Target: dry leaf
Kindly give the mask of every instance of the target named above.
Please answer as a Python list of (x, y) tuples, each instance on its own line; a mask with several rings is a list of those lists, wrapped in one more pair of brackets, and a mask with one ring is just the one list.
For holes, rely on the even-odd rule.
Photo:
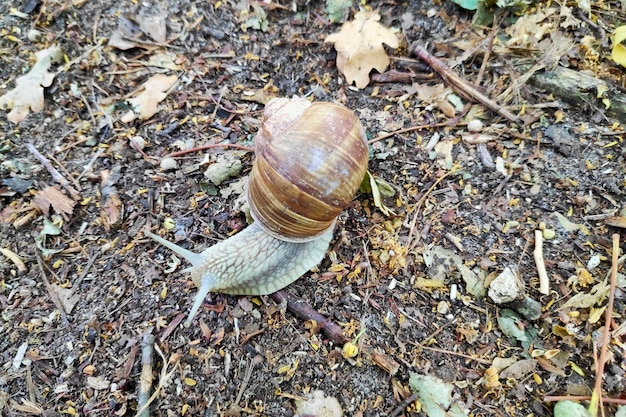
[(142, 42), (136, 42), (141, 38), (142, 34), (141, 30), (137, 24), (132, 20), (122, 16), (120, 17), (116, 31), (111, 34), (109, 41), (109, 45), (120, 50), (126, 50), (143, 46)]
[(380, 17), (376, 12), (361, 11), (355, 15), (354, 21), (344, 23), (340, 32), (329, 35), (324, 42), (333, 42), (337, 53), (337, 67), (344, 75), (348, 83), (355, 82), (356, 88), (365, 88), (369, 82), (369, 73), (373, 68), (382, 73), (388, 66), (390, 61), (384, 49), (383, 44), (395, 49), (400, 45), (394, 33), (379, 23)]
[(54, 79), (55, 74), (48, 71), (52, 64), (60, 62), (63, 58), (63, 52), (57, 45), (35, 53), (37, 61), (31, 70), (27, 74), (17, 78), (15, 88), (0, 97), (0, 109), (12, 109), (7, 116), (8, 120), (14, 123), (20, 122), (29, 114), (30, 110), (38, 112), (44, 109), (44, 87), (50, 86)]
[(101, 174), (101, 183), (100, 183), (102, 199), (102, 205), (100, 215), (104, 227), (107, 232), (116, 227), (121, 223), (123, 210), (123, 203), (115, 186), (121, 176), (120, 171), (121, 170), (120, 166), (116, 166), (110, 171), (105, 169)]
[(599, 305), (609, 294), (610, 286), (605, 282), (600, 282), (591, 289), (589, 293), (580, 293), (576, 294), (560, 307), (561, 310), (566, 309), (589, 308), (595, 305)]
[(27, 270), (26, 266), (22, 260), (17, 254), (10, 250), (9, 249), (0, 247), (0, 253), (4, 255), (7, 258), (12, 261), (17, 268), (19, 272), (23, 272)]
[(51, 288), (56, 294), (63, 309), (67, 314), (71, 313), (77, 303), (81, 300), (82, 296), (80, 292), (74, 294), (74, 289), (70, 288), (65, 288), (55, 284), (51, 284)]
[(141, 31), (149, 36), (158, 43), (165, 43), (167, 39), (166, 40), (167, 31), (166, 24), (167, 12), (161, 10), (158, 14), (150, 15), (145, 15), (141, 14), (135, 18), (140, 27)]
[(610, 226), (621, 228), (626, 228), (626, 216), (622, 216), (624, 217), (610, 217), (605, 220), (605, 224), (609, 225)]
[(133, 109), (127, 112), (121, 119), (123, 122), (128, 123), (134, 120), (138, 117), (142, 120), (146, 120), (155, 114), (158, 110), (158, 105), (167, 95), (168, 90), (175, 84), (178, 79), (176, 75), (168, 76), (164, 74), (155, 74), (142, 85), (139, 89), (140, 92), (134, 97), (128, 100)]
[(67, 221), (69, 219), (68, 215), (72, 213), (76, 202), (68, 197), (58, 188), (54, 186), (50, 186), (40, 191), (37, 191), (32, 201), (33, 205), (48, 216), (50, 207), (51, 207)]

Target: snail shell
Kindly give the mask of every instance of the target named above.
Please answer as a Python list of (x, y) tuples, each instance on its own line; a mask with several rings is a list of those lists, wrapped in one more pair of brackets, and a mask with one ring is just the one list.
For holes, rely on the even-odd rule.
[(274, 99), (268, 103), (262, 125), (255, 139), (256, 159), (249, 179), (248, 198), (252, 217), (270, 234), (278, 239), (296, 242), (311, 240), (333, 227), (337, 215), (348, 206), (362, 182), (367, 168), (368, 150), (365, 131), (355, 114), (344, 106), (326, 102), (309, 103), (306, 99)]

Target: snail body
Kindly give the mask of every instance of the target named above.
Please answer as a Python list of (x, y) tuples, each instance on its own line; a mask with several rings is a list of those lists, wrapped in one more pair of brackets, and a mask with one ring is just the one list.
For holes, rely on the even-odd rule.
[(350, 203), (366, 172), (368, 151), (365, 133), (356, 115), (345, 107), (337, 104), (323, 102), (313, 103), (300, 98), (286, 99), (272, 99), (266, 106), (262, 124), (255, 138), (255, 159), (248, 184), (247, 197), (254, 223), (235, 235), (210, 247), (198, 254), (182, 248), (146, 230), (145, 235), (174, 251), (192, 264), (190, 269), (192, 280), (199, 289), (185, 325), (189, 325), (208, 292), (248, 295), (262, 295), (274, 292), (290, 284), (322, 261), (331, 241), (336, 218)]

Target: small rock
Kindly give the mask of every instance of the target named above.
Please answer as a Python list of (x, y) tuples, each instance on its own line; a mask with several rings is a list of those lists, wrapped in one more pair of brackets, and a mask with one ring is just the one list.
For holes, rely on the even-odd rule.
[(483, 128), (483, 124), (481, 120), (477, 119), (473, 119), (468, 123), (467, 128), (469, 132), (474, 133), (480, 132)]
[(130, 138), (130, 143), (133, 148), (141, 150), (145, 149), (146, 143), (145, 139), (141, 136), (134, 136)]
[(34, 29), (32, 29), (28, 31), (27, 38), (32, 42), (37, 42), (42, 38), (43, 34), (41, 31)]
[(178, 169), (178, 165), (177, 161), (173, 158), (167, 157), (165, 157), (161, 160), (160, 167), (163, 171), (169, 171), (173, 170)]
[(495, 304), (500, 304), (507, 303), (515, 300), (521, 297), (523, 288), (517, 274), (513, 269), (506, 267), (501, 274), (492, 281), (489, 287), (488, 294)]
[(295, 401), (296, 409), (296, 415), (301, 417), (305, 416), (326, 417), (343, 417), (343, 412), (337, 399), (331, 396), (326, 397), (323, 391), (318, 390), (309, 395), (307, 399)]

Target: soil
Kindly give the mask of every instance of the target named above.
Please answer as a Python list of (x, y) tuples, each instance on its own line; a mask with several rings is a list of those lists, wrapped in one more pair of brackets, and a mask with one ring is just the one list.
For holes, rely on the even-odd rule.
[[(541, 48), (507, 49), (505, 32), (520, 16), (506, 9), (492, 29), (472, 27), (473, 14), (448, 1), (371, 2), (368, 7), (379, 12), (382, 26), (396, 28), (402, 46), (389, 52), (397, 78), (358, 89), (347, 84), (335, 65), (337, 53), (324, 39), (342, 25), (330, 22), (322, 2), (273, 3), (172, 1), (148, 2), (10, 0), (0, 3), (0, 94), (4, 94), (35, 64), (35, 53), (57, 44), (65, 54), (62, 62), (51, 66), (55, 79), (44, 91), (45, 106), (18, 123), (9, 121), (8, 110), (0, 113), (0, 247), (18, 255), (26, 267), (6, 256), (0, 257), (0, 416), (133, 415), (150, 394), (149, 416), (294, 416), (300, 400), (319, 390), (336, 400), (346, 416), (436, 415), (415, 389), (414, 376), (433, 376), (468, 416), (552, 416), (554, 403), (545, 396), (590, 396), (598, 379), (596, 372), (608, 294), (591, 303), (562, 306), (576, 294), (588, 295), (611, 274), (613, 233), (618, 235), (622, 254), (626, 246), (626, 158), (623, 125), (605, 114), (606, 104), (599, 101), (576, 107), (528, 83), (520, 85), (503, 105), (522, 119), (516, 123), (459, 94), (444, 100), (424, 100), (425, 88), (445, 85), (439, 74), (409, 52), (417, 44), (451, 66), (453, 71), (485, 95), (496, 99), (519, 75), (518, 62), (539, 62)], [(242, 186), (254, 159), (251, 149), (267, 97), (295, 95), (342, 103), (356, 112), (371, 140), (369, 172), (396, 193), (382, 198), (388, 214), (365, 189), (339, 217), (329, 253), (321, 264), (282, 291), (293, 301), (304, 302), (340, 329), (359, 350), (353, 357), (340, 342), (320, 329), (325, 323), (301, 317), (271, 297), (210, 294), (189, 328), (182, 324), (197, 292), (183, 261), (174, 259), (171, 251), (142, 236), (145, 227), (197, 253), (245, 227)], [(615, 1), (593, 7), (594, 22), (574, 9), (577, 24), (559, 31), (575, 44), (557, 64), (607, 80), (616, 92), (622, 69), (611, 60), (607, 33), (625, 16)], [(623, 331), (625, 310), (622, 274), (613, 299), (613, 330), (601, 384), (605, 398), (623, 399), (626, 359)], [(178, 76), (178, 81), (150, 118), (122, 121), (137, 88), (157, 73)], [(519, 296), (533, 301), (530, 313), (487, 296), (487, 286), (509, 266), (523, 287)], [(162, 11), (167, 27), (167, 42), (155, 42), (134, 26), (138, 16), (155, 16)], [(204, 170), (215, 163), (240, 160), (242, 168), (217, 186), (205, 177)], [(541, 235), (550, 291), (541, 294), (535, 259), (536, 229)], [(125, 51), (109, 43), (120, 22), (126, 33), (138, 33), (135, 46)], [(31, 144), (69, 183), (61, 184), (25, 144)], [(515, 338), (502, 322), (511, 313), (521, 336)], [(162, 170), (162, 158), (179, 151), (174, 169)], [(467, 130), (471, 120), (482, 120), (481, 137)], [(524, 17), (544, 13), (549, 5), (538, 3)], [(198, 151), (193, 148), (216, 143), (238, 145)], [(604, 403), (607, 416), (616, 412), (616, 402)], [(514, 370), (498, 364), (498, 358), (518, 365)], [(345, 13), (350, 20), (358, 9), (356, 4)], [(41, 240), (42, 230), (58, 229)], [(59, 208), (70, 199), (74, 208)]]

